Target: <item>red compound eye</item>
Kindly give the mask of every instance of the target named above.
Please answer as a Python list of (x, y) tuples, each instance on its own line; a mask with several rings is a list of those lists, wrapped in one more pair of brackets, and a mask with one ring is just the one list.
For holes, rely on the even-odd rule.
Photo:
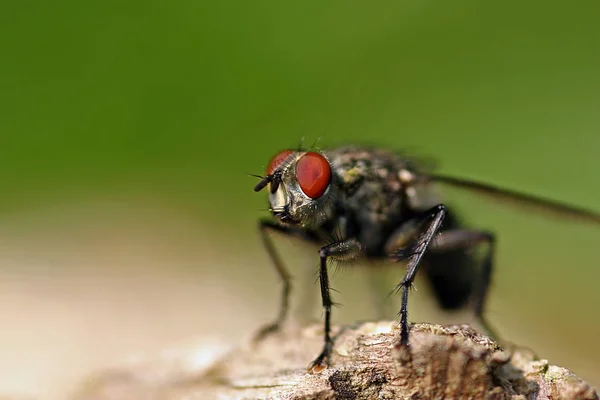
[(321, 155), (315, 152), (306, 152), (298, 161), (296, 167), (297, 180), (303, 192), (309, 197), (313, 199), (316, 199), (322, 196), (328, 188), (331, 178), (331, 169), (327, 160)]
[(284, 150), (279, 153), (272, 158), (269, 163), (266, 170), (266, 174), (269, 175), (273, 174), (276, 169), (294, 152), (291, 150)]

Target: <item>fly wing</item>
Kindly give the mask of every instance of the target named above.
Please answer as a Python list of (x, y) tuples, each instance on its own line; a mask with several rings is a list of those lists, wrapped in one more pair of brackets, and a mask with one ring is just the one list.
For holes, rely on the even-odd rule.
[(556, 217), (578, 222), (595, 223), (600, 224), (600, 214), (593, 211), (568, 205), (563, 203), (524, 193), (515, 191), (479, 181), (437, 174), (422, 176), (424, 182), (437, 182), (449, 186), (467, 190), (468, 191), (485, 197), (495, 202), (500, 202), (526, 210), (546, 214), (556, 218)]

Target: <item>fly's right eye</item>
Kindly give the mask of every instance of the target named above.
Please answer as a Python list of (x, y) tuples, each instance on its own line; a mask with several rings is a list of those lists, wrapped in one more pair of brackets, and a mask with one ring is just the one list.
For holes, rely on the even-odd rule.
[(281, 165), (293, 152), (292, 150), (284, 150), (279, 153), (272, 158), (269, 163), (266, 170), (266, 174), (268, 175), (272, 175)]
[(321, 154), (314, 152), (306, 152), (298, 161), (296, 167), (296, 175), (301, 189), (309, 198), (316, 199), (320, 197), (325, 193), (329, 186), (331, 181), (331, 168), (328, 161)]

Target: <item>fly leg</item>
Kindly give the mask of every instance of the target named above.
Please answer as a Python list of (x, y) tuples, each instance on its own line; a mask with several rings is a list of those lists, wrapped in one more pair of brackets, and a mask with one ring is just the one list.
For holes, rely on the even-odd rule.
[(309, 364), (308, 371), (312, 373), (321, 371), (327, 367), (332, 349), (333, 343), (330, 333), (330, 326), (331, 308), (333, 304), (330, 293), (330, 289), (327, 268), (327, 261), (329, 258), (341, 260), (347, 260), (356, 259), (363, 249), (359, 242), (353, 239), (343, 241), (337, 242), (322, 247), (319, 252), (320, 260), (319, 277), (323, 308), (325, 313), (324, 330), (324, 345), (321, 353), (314, 361)]
[(404, 240), (416, 234), (418, 237), (414, 243), (409, 247), (396, 250), (394, 254), (395, 258), (400, 259), (410, 259), (407, 266), (407, 271), (403, 279), (396, 287), (396, 291), (402, 291), (402, 300), (401, 307), (399, 312), (401, 329), (399, 347), (401, 348), (408, 349), (409, 339), (409, 330), (407, 304), (408, 302), (408, 292), (415, 278), (421, 260), (441, 226), (443, 220), (447, 212), (446, 208), (443, 204), (439, 204), (419, 215), (413, 219), (408, 221), (406, 226), (401, 227), (399, 234), (393, 236), (396, 242), (400, 239)]
[(482, 245), (486, 245), (485, 253), (480, 267), (479, 278), (476, 283), (472, 297), (474, 304), (474, 311), (477, 321), (483, 328), (488, 335), (495, 339), (499, 338), (498, 337), (484, 316), (485, 303), (492, 275), (495, 244), (495, 237), (492, 233), (485, 231), (462, 229), (455, 229), (442, 232), (438, 235), (430, 247), (432, 251), (443, 253), (445, 251), (464, 249), (466, 251), (473, 249), (477, 246)]
[(261, 328), (254, 336), (254, 342), (258, 342), (268, 335), (279, 330), (287, 317), (289, 306), (289, 301), (291, 290), (291, 276), (285, 267), (276, 251), (272, 241), (268, 234), (269, 230), (285, 234), (297, 236), (305, 239), (312, 240), (305, 232), (292, 228), (282, 226), (268, 220), (260, 220), (259, 225), (260, 235), (264, 246), (276, 270), (278, 275), (282, 282), (282, 289), (279, 312), (276, 319), (271, 323)]

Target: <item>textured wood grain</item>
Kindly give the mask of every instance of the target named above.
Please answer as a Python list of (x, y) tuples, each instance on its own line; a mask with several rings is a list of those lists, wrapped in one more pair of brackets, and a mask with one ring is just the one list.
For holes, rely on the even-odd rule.
[(511, 352), (502, 350), (497, 343), (466, 326), (444, 326), (425, 324), (414, 324), (411, 329), (411, 346), (409, 354), (395, 348), (398, 332), (395, 322), (360, 323), (350, 326), (336, 327), (336, 340), (330, 368), (315, 374), (308, 373), (306, 367), (313, 357), (319, 353), (322, 337), (320, 325), (275, 334), (256, 345), (250, 344), (234, 349), (208, 367), (194, 368), (192, 360), (195, 349), (184, 350), (167, 361), (161, 357), (116, 369), (98, 372), (81, 386), (73, 400), (128, 400), (147, 399), (154, 400), (233, 399), (493, 399), (599, 399), (594, 389), (566, 369), (551, 365), (545, 360), (538, 359), (527, 349), (515, 349)]

